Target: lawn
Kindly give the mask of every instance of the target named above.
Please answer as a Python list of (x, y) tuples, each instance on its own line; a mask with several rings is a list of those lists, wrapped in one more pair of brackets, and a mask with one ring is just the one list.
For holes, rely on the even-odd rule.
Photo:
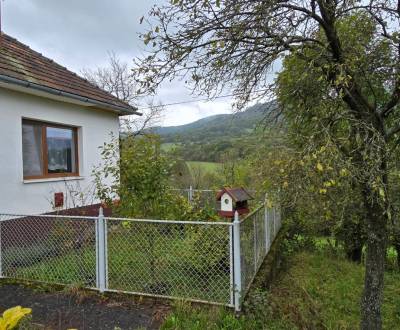
[[(163, 325), (163, 329), (327, 329), (358, 329), (360, 320), (359, 303), (363, 285), (363, 278), (364, 270), (363, 266), (348, 262), (340, 257), (332, 257), (323, 252), (300, 252), (291, 257), (288, 264), (289, 268), (282, 272), (280, 276), (269, 291), (260, 290), (248, 299), (246, 313), (236, 319), (228, 310), (220, 308), (197, 308), (179, 304), (175, 308), (175, 312), (171, 314)], [(385, 292), (383, 308), (383, 321), (384, 329), (399, 329), (400, 319), (400, 272), (386, 272), (385, 279)]]

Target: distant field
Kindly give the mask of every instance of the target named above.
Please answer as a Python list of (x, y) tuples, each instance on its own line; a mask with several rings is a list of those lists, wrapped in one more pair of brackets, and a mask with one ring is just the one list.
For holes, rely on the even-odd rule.
[(188, 167), (191, 174), (193, 175), (193, 171), (196, 169), (200, 168), (202, 171), (212, 173), (216, 173), (221, 168), (221, 164), (219, 163), (209, 162), (191, 161), (187, 161), (186, 163)]
[(174, 143), (162, 143), (161, 145), (161, 149), (166, 152), (170, 151), (178, 144)]

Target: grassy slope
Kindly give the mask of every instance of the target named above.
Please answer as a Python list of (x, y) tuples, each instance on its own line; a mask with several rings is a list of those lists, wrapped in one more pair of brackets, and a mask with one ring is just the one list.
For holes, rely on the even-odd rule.
[[(175, 314), (171, 315), (164, 324), (164, 329), (357, 329), (359, 322), (359, 302), (363, 284), (363, 267), (348, 262), (340, 258), (328, 257), (320, 252), (313, 253), (303, 252), (295, 255), (290, 261), (290, 267), (273, 286), (268, 294), (260, 292), (260, 297), (250, 297), (256, 309), (248, 308), (248, 313), (238, 319), (234, 318), (227, 310), (210, 308), (207, 312), (204, 307), (199, 309), (177, 306)], [(385, 277), (386, 283), (383, 311), (384, 329), (399, 329), (400, 319), (400, 273), (387, 272)]]
[[(339, 258), (328, 258), (320, 253), (302, 253), (295, 256), (293, 260), (293, 265), (280, 281), (272, 290), (272, 300), (286, 312), (280, 313), (282, 317), (286, 317), (294, 323), (306, 326), (314, 325), (322, 328), (335, 329), (357, 329), (360, 317), (359, 312), (359, 303), (363, 285), (364, 268)], [(389, 329), (394, 329), (400, 325), (400, 289), (398, 285), (400, 278), (400, 273), (386, 272), (385, 298), (383, 309), (384, 328)]]
[(212, 162), (208, 162), (192, 161), (188, 161), (186, 162), (192, 175), (193, 175), (193, 171), (197, 168), (199, 168), (203, 171), (205, 172), (214, 173), (218, 171), (220, 169), (221, 165), (222, 164)]

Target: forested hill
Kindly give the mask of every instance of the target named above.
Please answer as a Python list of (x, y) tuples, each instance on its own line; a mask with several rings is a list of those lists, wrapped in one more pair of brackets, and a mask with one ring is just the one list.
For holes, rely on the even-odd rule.
[(195, 142), (215, 140), (222, 138), (236, 138), (251, 133), (263, 120), (266, 116), (277, 104), (273, 101), (268, 103), (257, 104), (248, 108), (244, 111), (233, 114), (222, 114), (210, 116), (189, 124), (179, 126), (163, 127), (153, 127), (150, 131), (161, 136), (163, 142)]

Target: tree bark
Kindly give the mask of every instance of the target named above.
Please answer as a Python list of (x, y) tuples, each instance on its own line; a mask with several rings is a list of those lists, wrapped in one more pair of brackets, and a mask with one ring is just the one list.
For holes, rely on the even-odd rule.
[(383, 206), (376, 202), (376, 197), (369, 187), (364, 192), (366, 211), (367, 209), (367, 217), (366, 221), (368, 229), (367, 233), (367, 248), (365, 274), (364, 290), (362, 298), (361, 319), (361, 330), (378, 330), (382, 329), (381, 306), (383, 293), (385, 261), (387, 242), (387, 224), (385, 210)]

